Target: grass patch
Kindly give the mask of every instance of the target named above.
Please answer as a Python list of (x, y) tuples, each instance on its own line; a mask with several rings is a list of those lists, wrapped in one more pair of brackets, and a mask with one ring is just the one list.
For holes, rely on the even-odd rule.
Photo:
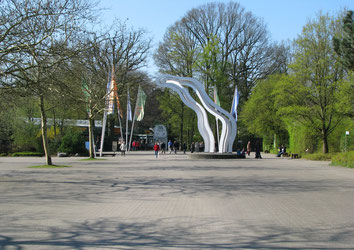
[(65, 168), (70, 167), (72, 166), (62, 165), (41, 165), (37, 166), (32, 166), (28, 168)]
[(321, 161), (330, 161), (335, 154), (336, 156), (336, 153), (329, 153), (325, 154), (321, 153), (316, 153), (312, 154), (301, 154), (302, 158), (310, 160)]
[(79, 160), (82, 161), (96, 161), (105, 160), (107, 159), (95, 158), (86, 158), (84, 159)]
[(332, 157), (332, 165), (338, 166), (342, 166), (350, 168), (354, 168), (354, 151), (350, 151), (348, 152), (338, 153), (338, 154)]
[(45, 154), (37, 152), (36, 152), (16, 152), (11, 155), (11, 156), (15, 157), (19, 157), (23, 156), (22, 157), (26, 156), (41, 157)]

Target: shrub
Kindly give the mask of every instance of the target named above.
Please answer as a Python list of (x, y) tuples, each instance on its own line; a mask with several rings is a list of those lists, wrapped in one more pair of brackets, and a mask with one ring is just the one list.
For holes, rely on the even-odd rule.
[(87, 153), (87, 151), (85, 147), (85, 138), (82, 133), (82, 132), (76, 129), (68, 129), (65, 134), (62, 138), (60, 147), (58, 148), (58, 152), (61, 152), (66, 153), (70, 155), (73, 155), (77, 153), (82, 155)]
[(340, 153), (332, 157), (332, 165), (336, 165), (345, 166), (350, 168), (354, 168), (354, 151), (348, 151), (350, 152), (346, 152)]

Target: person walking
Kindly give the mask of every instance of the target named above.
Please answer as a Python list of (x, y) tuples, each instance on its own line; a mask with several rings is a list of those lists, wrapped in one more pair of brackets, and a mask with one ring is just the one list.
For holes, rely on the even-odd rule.
[(257, 142), (256, 147), (256, 153), (255, 158), (257, 158), (262, 159), (261, 154), (261, 143), (259, 142)]
[(179, 149), (179, 143), (176, 141), (174, 141), (173, 145), (174, 153), (177, 154), (177, 150)]
[(124, 141), (123, 141), (120, 146), (121, 154), (121, 156), (125, 156), (125, 153), (127, 149), (127, 147)]
[(168, 149), (170, 152), (169, 153), (171, 154), (173, 150), (173, 144), (171, 140), (169, 140), (168, 145)]
[(197, 142), (199, 141), (195, 142), (195, 151), (198, 152), (199, 152), (199, 142)]
[(184, 155), (186, 153), (187, 147), (186, 142), (184, 142), (182, 147)]
[(164, 154), (165, 154), (165, 148), (166, 146), (165, 142), (162, 142), (161, 147), (161, 153)]
[(193, 141), (190, 146), (190, 150), (192, 154), (195, 150), (195, 144)]
[(160, 148), (158, 142), (155, 142), (155, 144), (153, 148), (154, 149), (155, 157), (158, 158), (158, 156)]
[(250, 156), (251, 148), (251, 143), (252, 142), (248, 141), (247, 146), (247, 155)]

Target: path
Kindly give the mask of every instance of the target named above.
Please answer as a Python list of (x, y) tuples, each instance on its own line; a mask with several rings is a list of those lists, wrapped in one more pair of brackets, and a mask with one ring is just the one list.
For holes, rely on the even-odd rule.
[(277, 158), (272, 155), (263, 155), (265, 159), (259, 160), (254, 158), (231, 160), (190, 160), (184, 155), (164, 155), (155, 160), (152, 152), (135, 152), (127, 157), (105, 157), (105, 161), (81, 161), (81, 158), (52, 158), (55, 164), (71, 165), (71, 168), (49, 169), (34, 169), (27, 166), (44, 164), (44, 158), (0, 158), (0, 249), (184, 249), (233, 249), (237, 248), (288, 249), (306, 248), (323, 249), (354, 248), (354, 169), (328, 166), (328, 162), (317, 162), (284, 158)]

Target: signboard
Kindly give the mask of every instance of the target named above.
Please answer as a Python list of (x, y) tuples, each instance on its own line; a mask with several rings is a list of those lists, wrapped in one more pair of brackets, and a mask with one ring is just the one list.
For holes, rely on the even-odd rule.
[(154, 128), (154, 134), (153, 138), (154, 142), (160, 142), (160, 145), (163, 141), (167, 146), (167, 131), (165, 126), (163, 125), (156, 125)]

